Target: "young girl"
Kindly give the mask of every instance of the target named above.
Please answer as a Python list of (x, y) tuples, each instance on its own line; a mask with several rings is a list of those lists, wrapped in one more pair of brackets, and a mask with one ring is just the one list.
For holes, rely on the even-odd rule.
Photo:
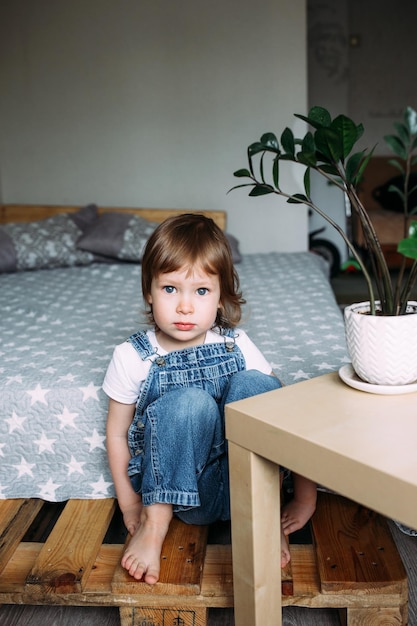
[[(124, 343), (116, 347), (103, 384), (103, 389), (110, 398), (107, 425), (107, 446), (109, 462), (123, 519), (131, 538), (122, 559), (122, 566), (135, 578), (154, 585), (159, 579), (161, 549), (173, 515), (188, 523), (205, 524), (230, 518), (227, 448), (224, 438), (224, 407), (226, 403), (272, 390), (281, 386), (268, 363), (243, 330), (236, 328), (241, 316), (242, 298), (227, 238), (211, 219), (197, 214), (185, 214), (165, 220), (149, 238), (142, 260), (142, 291), (152, 329), (134, 334)], [(287, 510), (285, 526), (282, 531), (282, 566), (287, 563), (290, 557), (286, 534), (304, 525), (315, 509), (296, 505)]]

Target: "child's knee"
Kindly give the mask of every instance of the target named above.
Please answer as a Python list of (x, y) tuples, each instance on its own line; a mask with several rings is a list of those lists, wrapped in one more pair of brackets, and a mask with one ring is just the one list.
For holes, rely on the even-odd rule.
[(238, 372), (231, 377), (227, 391), (226, 402), (227, 403), (242, 399), (280, 388), (281, 384), (278, 378), (274, 376), (265, 374), (256, 370), (243, 370), (245, 371)]

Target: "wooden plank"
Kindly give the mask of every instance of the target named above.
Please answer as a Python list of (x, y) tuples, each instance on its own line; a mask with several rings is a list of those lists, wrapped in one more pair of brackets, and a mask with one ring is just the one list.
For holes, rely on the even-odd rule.
[(353, 593), (401, 593), (407, 583), (406, 573), (385, 519), (372, 511), (345, 498), (327, 493), (320, 493), (316, 512), (312, 519), (312, 526), (322, 593), (339, 593), (345, 591)]
[(119, 609), (120, 615), (120, 622), (121, 626), (169, 626), (173, 625), (184, 626), (207, 626), (207, 608), (189, 608), (182, 607), (157, 609), (149, 607), (123, 607)]
[(160, 578), (156, 584), (152, 585), (136, 580), (119, 564), (115, 572), (112, 584), (112, 591), (116, 593), (163, 594), (176, 594), (195, 595), (200, 593), (203, 568), (207, 542), (208, 527), (185, 524), (176, 518), (171, 521), (170, 527), (162, 548)]
[(220, 544), (212, 545), (208, 544), (206, 552), (201, 589), (201, 595), (208, 597), (233, 597), (233, 579), (232, 556), (231, 544)]
[(396, 608), (380, 607), (378, 608), (363, 609), (355, 608), (349, 609), (348, 608), (346, 626), (404, 626), (408, 623), (406, 614), (400, 607)]
[[(14, 204), (12, 205), (0, 205), (0, 224), (15, 222), (29, 222), (47, 218), (60, 213), (65, 213), (74, 212), (80, 209), (80, 206), (52, 205), (22, 205)], [(226, 226), (226, 213), (223, 211), (211, 211), (184, 209), (170, 209), (119, 207), (98, 207), (99, 213), (112, 212), (126, 212), (138, 215), (147, 220), (159, 223), (171, 216), (191, 212), (203, 213), (205, 215), (212, 218), (219, 227), (225, 230)]]
[(95, 561), (103, 539), (115, 509), (115, 500), (111, 499), (93, 500), (79, 500), (75, 499), (69, 501), (44, 545), (26, 581), (32, 592), (35, 586), (45, 593), (72, 593), (81, 591)]
[(12, 499), (8, 500), (0, 500), (0, 572), (2, 572), (29, 527), (42, 507), (42, 500), (36, 499)]

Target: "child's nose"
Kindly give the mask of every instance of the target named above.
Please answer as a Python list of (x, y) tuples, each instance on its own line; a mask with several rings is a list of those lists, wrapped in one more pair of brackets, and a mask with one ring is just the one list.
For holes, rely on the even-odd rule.
[(183, 296), (178, 304), (177, 310), (182, 313), (189, 313), (193, 311), (193, 306), (190, 298)]

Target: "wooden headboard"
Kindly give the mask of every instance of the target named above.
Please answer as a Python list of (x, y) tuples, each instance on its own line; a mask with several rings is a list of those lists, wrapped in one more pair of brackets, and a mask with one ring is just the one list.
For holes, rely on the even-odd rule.
[[(28, 222), (40, 220), (61, 213), (75, 212), (81, 208), (80, 206), (52, 205), (31, 205), (5, 204), (0, 206), (0, 224), (15, 222)], [(110, 212), (126, 212), (135, 214), (140, 216), (147, 220), (159, 223), (172, 216), (190, 212), (194, 212), (203, 214), (208, 217), (212, 218), (217, 225), (224, 230), (226, 229), (226, 213), (223, 211), (196, 211), (176, 209), (156, 209), (136, 208), (114, 207), (98, 207), (99, 213)]]

